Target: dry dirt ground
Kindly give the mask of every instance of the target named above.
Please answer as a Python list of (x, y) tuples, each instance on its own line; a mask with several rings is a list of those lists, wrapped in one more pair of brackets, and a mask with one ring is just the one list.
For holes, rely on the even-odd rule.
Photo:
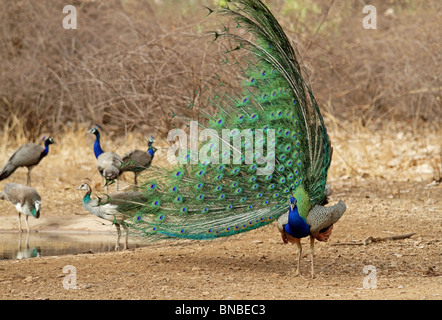
[[(348, 208), (342, 219), (335, 225), (331, 239), (328, 243), (316, 243), (315, 260), (316, 278), (310, 279), (310, 260), (308, 240), (303, 241), (304, 250), (301, 265), (302, 277), (295, 277), (296, 257), (296, 246), (283, 244), (275, 224), (239, 236), (210, 242), (158, 242), (145, 247), (115, 252), (54, 256), (17, 260), (0, 260), (0, 299), (12, 300), (31, 299), (128, 299), (200, 300), (259, 299), (265, 300), (308, 299), (421, 299), (442, 300), (442, 220), (442, 184), (431, 183), (431, 179), (402, 181), (369, 177), (343, 177), (331, 181), (332, 192), (331, 203), (344, 199)], [(50, 167), (50, 157), (33, 171), (34, 185), (45, 186), (43, 192), (44, 210), (40, 219), (29, 219), (32, 232), (114, 232), (113, 226), (100, 224), (99, 219), (87, 214), (81, 206), (82, 193), (73, 189), (87, 176), (99, 181), (94, 168), (78, 165), (75, 182), (63, 177), (63, 167)], [(1, 231), (16, 231), (17, 221), (15, 209), (3, 200), (0, 204)], [(414, 232), (411, 238), (371, 242), (363, 246), (362, 241), (369, 237), (382, 238)], [(72, 273), (63, 273), (64, 266), (73, 266), (76, 270), (76, 289), (66, 289), (63, 284), (73, 284), (66, 277)], [(25, 169), (20, 169), (15, 176), (2, 184), (13, 181), (26, 183)], [(364, 274), (365, 267), (375, 268), (376, 273)], [(369, 288), (375, 275), (377, 288)], [(46, 170), (51, 170), (51, 178), (45, 180)], [(89, 154), (82, 161), (93, 162)]]

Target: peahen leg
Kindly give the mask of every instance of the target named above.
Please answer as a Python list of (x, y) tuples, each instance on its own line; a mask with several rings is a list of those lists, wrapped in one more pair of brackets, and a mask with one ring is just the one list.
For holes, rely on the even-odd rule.
[(19, 225), (19, 233), (22, 233), (21, 222), (21, 214), (19, 211), (18, 215)]
[(136, 173), (134, 173), (134, 191), (137, 191), (138, 190), (137, 177), (138, 174)]
[(32, 167), (31, 169), (29, 168), (28, 167), (27, 178), (27, 186), (31, 186), (31, 173)]
[(295, 273), (295, 276), (299, 276), (300, 274), (300, 264), (302, 253), (302, 249), (301, 240), (297, 238), (294, 238), (294, 240), (297, 246), (298, 250), (298, 256), (297, 269)]
[(116, 243), (115, 250), (119, 250), (119, 242), (121, 234), (120, 225), (117, 223), (115, 223), (115, 225), (117, 229), (117, 238)]
[(311, 277), (314, 278), (314, 247), (315, 239), (311, 234), (310, 239), (310, 248), (311, 266)]
[(122, 223), (123, 229), (124, 229), (126, 233), (126, 237), (125, 242), (124, 250), (127, 250), (128, 248), (128, 238), (129, 230), (126, 224), (124, 222)]
[(28, 219), (29, 216), (25, 215), (25, 220), (27, 231), (28, 234), (30, 230), (30, 228), (29, 230)]

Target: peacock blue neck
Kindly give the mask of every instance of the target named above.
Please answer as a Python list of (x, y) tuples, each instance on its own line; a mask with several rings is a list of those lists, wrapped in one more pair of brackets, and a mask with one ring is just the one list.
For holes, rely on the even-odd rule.
[(46, 141), (45, 139), (44, 146), (45, 146), (44, 155), (45, 157), (48, 153), (49, 151), (49, 143), (50, 145), (49, 140), (48, 138)]
[(104, 152), (101, 147), (100, 142), (100, 135), (98, 131), (94, 134), (96, 135), (96, 139), (94, 145), (94, 153), (96, 158), (98, 158)]
[(152, 142), (148, 142), (148, 151), (147, 151), (151, 156), (153, 159), (156, 149), (152, 146)]
[(305, 220), (299, 215), (298, 208), (296, 207), (292, 210), (290, 210), (289, 215), (288, 223), (286, 224), (284, 228), (287, 233), (291, 236), (295, 238), (303, 238), (309, 235), (310, 235), (310, 228), (307, 224)]

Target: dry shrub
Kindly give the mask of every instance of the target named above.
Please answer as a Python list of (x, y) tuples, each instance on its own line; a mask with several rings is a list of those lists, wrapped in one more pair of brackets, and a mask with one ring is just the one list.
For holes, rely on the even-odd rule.
[(66, 30), (62, 28), (62, 11), (65, 1), (8, 1), (0, 3), (1, 32), (4, 36), (0, 44), (0, 66), (2, 70), (0, 82), (1, 110), (0, 120), (8, 127), (13, 136), (15, 119), (19, 119), (29, 139), (38, 139), (44, 130), (57, 131), (64, 126), (73, 127), (76, 123), (88, 126), (98, 123), (109, 132), (126, 134), (136, 128), (145, 135), (165, 135), (170, 129), (169, 120), (174, 113), (186, 113), (186, 107), (197, 102), (204, 88), (210, 85), (219, 60), (218, 48), (210, 43), (205, 35), (198, 31), (206, 11), (200, 10), (198, 15), (188, 15), (185, 20), (179, 13), (171, 18), (169, 13), (152, 7), (152, 1), (77, 1), (73, 3), (78, 9), (78, 30)]
[[(0, 3), (0, 113), (1, 129), (10, 141), (25, 136), (30, 140), (39, 140), (43, 134), (55, 135), (64, 128), (87, 127), (99, 122), (109, 135), (127, 136), (128, 132), (138, 132), (145, 136), (154, 135), (163, 140), (172, 126), (169, 121), (174, 114), (195, 115), (191, 104), (204, 105), (203, 92), (218, 85), (217, 75), (227, 71), (224, 64), (220, 63), (224, 49), (219, 43), (212, 44), (204, 32), (218, 27), (213, 25), (215, 18), (205, 19), (207, 12), (201, 5), (214, 6), (212, 1), (135, 0), (73, 1), (78, 13), (78, 30), (66, 30), (62, 29), (62, 9), (66, 2), (59, 0), (5, 0)], [(441, 19), (440, 1), (395, 0), (370, 2), (378, 8), (378, 30), (363, 30), (362, 25), (364, 1), (294, 0), (286, 1), (267, 1), (283, 26), (293, 38), (300, 52), (316, 96), (325, 114), (342, 126), (345, 119), (363, 126), (390, 127), (392, 122), (412, 123), (416, 133), (419, 125), (439, 126), (441, 118), (440, 93), (441, 29), (438, 24)], [(226, 80), (234, 83), (235, 77)]]
[[(442, 5), (440, 1), (424, 1), (402, 0), (378, 1), (341, 1), (296, 0), (299, 2), (316, 4), (320, 9), (318, 13), (305, 17), (306, 24), (298, 27), (306, 31), (300, 35), (291, 30), (302, 54), (316, 95), (323, 108), (340, 119), (355, 121), (363, 126), (372, 126), (379, 128), (390, 126), (392, 122), (402, 122), (416, 131), (421, 125), (439, 128), (441, 120), (441, 108), (440, 93), (442, 89), (441, 79), (442, 31), (440, 27)], [(367, 15), (362, 12), (364, 4), (373, 4), (377, 9), (377, 30), (365, 30), (362, 25), (363, 18)], [(307, 23), (311, 21), (317, 21), (310, 27)], [(289, 12), (287, 18), (297, 16)], [(288, 18), (285, 25), (291, 26)]]

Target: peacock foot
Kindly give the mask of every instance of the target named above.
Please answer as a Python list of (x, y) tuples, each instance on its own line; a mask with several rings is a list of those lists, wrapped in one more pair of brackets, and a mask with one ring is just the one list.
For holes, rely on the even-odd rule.
[(299, 270), (299, 269), (295, 270), (292, 270), (292, 272), (293, 272), (295, 277), (299, 277), (304, 278), (304, 276), (302, 276), (302, 275)]

